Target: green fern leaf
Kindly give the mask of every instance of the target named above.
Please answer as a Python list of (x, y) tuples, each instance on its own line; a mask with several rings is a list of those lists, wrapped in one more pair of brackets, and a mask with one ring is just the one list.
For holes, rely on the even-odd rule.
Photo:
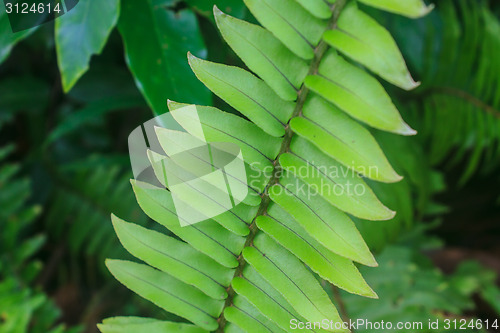
[(154, 269), (149, 266), (128, 261), (114, 260), (108, 260), (106, 264), (110, 271), (115, 277), (118, 280), (130, 289), (151, 302), (164, 309), (187, 319), (206, 330), (215, 330), (218, 325), (214, 318), (219, 314), (223, 307), (223, 301), (212, 299), (197, 289), (178, 280), (169, 275)]
[(365, 66), (389, 82), (407, 90), (411, 90), (419, 85), (419, 83), (414, 82), (407, 68), (404, 60), (394, 40), (388, 31), (369, 16), (358, 9), (355, 3), (350, 3), (346, 8), (337, 22), (338, 26), (336, 29), (325, 32), (324, 38), (327, 43), (334, 47), (342, 53)]
[[(166, 310), (187, 319), (203, 330), (223, 332), (289, 332), (291, 321), (332, 321), (335, 325), (325, 331), (348, 331), (340, 325), (342, 319), (318, 278), (354, 294), (376, 298), (376, 294), (366, 283), (353, 262), (375, 267), (377, 263), (349, 215), (369, 220), (389, 220), (396, 214), (380, 202), (362, 177), (389, 183), (402, 179), (391, 166), (372, 134), (357, 120), (376, 128), (405, 135), (416, 134), (404, 121), (381, 84), (367, 72), (347, 61), (327, 44), (390, 81), (408, 90), (415, 86), (394, 41), (388, 32), (347, 0), (338, 0), (329, 5), (321, 0), (244, 0), (247, 6), (263, 27), (228, 16), (215, 8), (215, 19), (223, 37), (251, 71), (214, 63), (188, 55), (189, 62), (196, 76), (213, 92), (243, 114), (247, 120), (212, 107), (196, 106), (199, 123), (193, 125), (191, 115), (182, 111), (188, 105), (169, 101), (169, 107), (175, 120), (191, 135), (158, 128), (156, 134), (165, 153), (148, 152), (152, 168), (165, 189), (133, 180), (132, 185), (140, 206), (148, 216), (164, 226), (181, 240), (145, 229), (113, 217), (113, 222), (120, 240), (129, 252), (153, 267), (120, 261), (107, 261), (111, 272), (127, 287)], [(159, 161), (170, 159), (169, 141), (176, 139), (234, 143), (240, 147), (247, 172), (249, 194), (241, 204), (221, 215), (181, 228), (169, 182)], [(189, 185), (177, 197), (193, 211), (207, 212), (213, 203), (223, 205), (217, 193), (206, 193), (201, 188)], [(181, 330), (181, 324), (158, 322), (147, 319), (120, 319), (107, 320), (100, 326), (101, 332), (113, 332), (119, 327), (170, 327)], [(244, 184), (233, 172), (227, 170), (226, 177)], [(214, 166), (208, 156), (197, 160), (207, 166)], [(351, 35), (360, 41), (346, 44)], [(197, 332), (193, 326), (185, 326), (187, 331)], [(183, 181), (184, 173), (175, 176)], [(349, 185), (358, 190), (350, 193)], [(196, 162), (189, 154), (187, 160)], [(189, 164), (183, 172), (191, 170)]]
[(295, 310), (306, 319), (313, 322), (319, 322), (326, 318), (335, 322), (340, 322), (340, 317), (336, 309), (331, 302), (326, 293), (312, 274), (294, 255), (283, 248), (263, 233), (259, 233), (254, 240), (254, 246), (250, 247), (246, 247), (243, 251), (243, 255), (250, 265), (254, 267), (259, 274), (290, 303)]
[(157, 333), (172, 332), (195, 333), (205, 333), (206, 331), (193, 325), (191, 325), (180, 323), (166, 322), (148, 318), (132, 317), (115, 317), (104, 320), (102, 324), (97, 325), (101, 332), (106, 333), (133, 333), (140, 332)]
[(158, 269), (167, 272), (171, 272), (172, 276), (188, 284), (195, 286), (209, 296), (215, 299), (225, 299), (227, 294), (223, 286), (229, 284), (234, 273), (231, 269), (227, 269), (219, 265), (214, 261), (195, 250), (187, 244), (164, 235), (155, 231), (151, 231), (147, 229), (134, 224), (123, 221), (114, 216), (112, 217), (116, 232), (122, 244), (131, 254)]
[(332, 16), (332, 12), (329, 7), (327, 3), (321, 0), (297, 0), (298, 3), (302, 6), (310, 13), (314, 16), (321, 19), (328, 19)]
[[(375, 140), (372, 136), (365, 128), (342, 112), (334, 106), (317, 96), (314, 96), (307, 100), (303, 108), (302, 117), (292, 119), (290, 124), (295, 133), (313, 143), (320, 149), (328, 155), (341, 163), (348, 168), (355, 168), (355, 171), (367, 177), (375, 180), (388, 182), (401, 179), (392, 168)], [(374, 173), (370, 172), (370, 167), (375, 169), (379, 172)]]
[[(364, 71), (349, 63), (338, 55), (332, 50), (325, 57), (319, 68), (319, 75), (308, 76), (305, 82), (306, 86), (334, 104), (351, 116), (371, 126), (385, 131), (389, 131), (405, 135), (412, 135), (416, 133), (401, 118), (396, 108), (392, 103), (390, 98), (380, 83), (374, 78)], [(370, 55), (373, 57), (377, 55)]]
[(394, 0), (358, 0), (361, 2), (373, 7), (377, 8), (402, 15), (413, 18), (418, 18), (426, 15), (435, 7), (432, 5), (426, 6), (423, 0), (408, 0), (404, 1)]

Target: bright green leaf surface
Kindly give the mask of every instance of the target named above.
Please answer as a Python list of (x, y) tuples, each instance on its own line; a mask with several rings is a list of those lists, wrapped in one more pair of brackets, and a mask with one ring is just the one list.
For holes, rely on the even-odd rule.
[[(368, 130), (346, 115), (337, 108), (316, 95), (308, 99), (304, 105), (303, 114), (304, 118), (298, 118), (292, 119), (291, 124), (293, 130), (299, 135), (305, 138), (316, 145), (319, 149), (345, 166), (351, 168), (369, 178), (380, 181), (387, 182), (393, 182), (401, 180), (401, 177), (394, 171), (378, 144)], [(376, 172), (365, 172), (372, 169), (376, 168)]]
[(322, 0), (295, 0), (312, 14), (317, 17), (323, 19), (327, 19), (331, 17), (332, 16), (332, 12), (329, 6)]
[(423, 0), (403, 0), (405, 1), (397, 0), (358, 0), (367, 5), (387, 11), (406, 16), (412, 18), (418, 18), (427, 15), (434, 7), (434, 5), (427, 6)]
[(314, 56), (314, 49), (321, 39), (322, 33), (326, 28), (327, 22), (314, 17), (295, 1), (279, 0), (245, 0), (246, 5), (263, 26), (273, 33), (282, 43), (298, 56), (304, 59), (312, 59)]
[(351, 261), (335, 254), (321, 245), (314, 239), (281, 208), (276, 205), (272, 205), (268, 213), (269, 217), (265, 216), (261, 216), (257, 218), (257, 226), (296, 256), (324, 279), (349, 292), (370, 297), (376, 297), (376, 295), (366, 283), (357, 269)]
[(116, 260), (107, 260), (106, 264), (111, 273), (123, 284), (128, 288), (162, 308), (168, 311), (184, 317), (201, 327), (207, 330), (215, 330), (217, 326), (216, 319), (222, 310), (223, 305), (223, 301), (217, 301), (210, 298), (197, 289), (179, 281), (167, 274), (156, 270), (148, 266), (128, 261)]
[(412, 78), (406, 66), (406, 64), (391, 34), (382, 26), (372, 18), (358, 9), (355, 3), (352, 3), (345, 8), (338, 22), (338, 26), (333, 30), (325, 32), (324, 37), (325, 41), (349, 57), (365, 66), (389, 82), (406, 90), (411, 90), (419, 85)]
[[(231, 142), (239, 145), (243, 152), (244, 156), (245, 162), (259, 164), (259, 168), (267, 168), (271, 165), (271, 161), (276, 157), (279, 151), (281, 140), (273, 137), (267, 134), (254, 124), (242, 118), (226, 112), (221, 111), (213, 107), (196, 106), (198, 116), (202, 126), (204, 136), (207, 142)], [(175, 119), (182, 125), (187, 132), (196, 135), (193, 124), (182, 117)], [(169, 110), (175, 110), (188, 105), (173, 102), (169, 102)]]
[(247, 332), (262, 332), (283, 333), (287, 332), (282, 330), (274, 323), (264, 316), (251, 304), (242, 297), (237, 295), (233, 300), (233, 305), (225, 309), (224, 314), (227, 320), (233, 323)]
[[(257, 308), (263, 314), (285, 330), (290, 329), (290, 320), (304, 321), (284, 298), (281, 294), (268, 284), (250, 265), (244, 268), (243, 277), (236, 277), (232, 283), (233, 289), (240, 295), (244, 297)], [(311, 332), (311, 330), (305, 329), (298, 329), (299, 332)]]
[(212, 218), (217, 222), (223, 226), (227, 229), (238, 235), (243, 236), (247, 236), (249, 233), (249, 229), (248, 227), (253, 220), (258, 210), (258, 206), (248, 206), (242, 203), (241, 203), (229, 211)]
[(304, 184), (299, 180), (292, 177), (288, 177), (281, 180), (281, 184), (271, 187), (270, 191), (270, 195), (273, 200), (284, 209), (316, 240), (331, 251), (339, 255), (369, 266), (376, 266), (376, 262), (363, 239), (352, 221), (347, 215), (316, 195), (301, 187)]
[(198, 252), (187, 244), (157, 232), (149, 230), (134, 224), (125, 222), (113, 215), (112, 219), (115, 230), (122, 244), (132, 255), (186, 283), (195, 286), (207, 295), (215, 299), (224, 299), (228, 296), (224, 288), (229, 285), (234, 273), (231, 269), (224, 268), (208, 257)]
[(98, 325), (99, 330), (103, 333), (136, 333), (140, 332), (155, 333), (162, 333), (166, 332), (179, 333), (207, 333), (207, 331), (193, 325), (181, 323), (162, 321), (155, 319), (136, 317), (114, 317), (103, 320), (103, 323)]
[(197, 77), (212, 91), (264, 130), (271, 135), (278, 137), (283, 136), (285, 132), (285, 126), (293, 112), (295, 106), (294, 103), (284, 101), (280, 98), (262, 81), (250, 73), (238, 67), (234, 67), (223, 65), (202, 60), (190, 55), (189, 60), (190, 64)]
[(255, 247), (248, 247), (243, 250), (243, 254), (245, 258), (267, 281), (271, 285), (282, 294), (298, 313), (310, 321), (320, 321), (326, 318), (334, 322), (340, 322), (341, 320), (336, 309), (333, 305), (325, 292), (314, 277), (296, 257), (276, 243), (271, 239), (263, 234), (259, 234), (254, 241)]
[(170, 193), (165, 190), (152, 187), (146, 184), (133, 181), (133, 188), (140, 206), (147, 215), (157, 222), (165, 226), (175, 234), (190, 244), (196, 249), (212, 258), (221, 264), (226, 267), (233, 268), (237, 266), (236, 254), (241, 252), (245, 239), (234, 234), (221, 227), (220, 225), (210, 220), (185, 227), (181, 227), (178, 220)]
[(216, 9), (215, 15), (218, 26), (225, 40), (251, 70), (259, 76), (282, 98), (288, 101), (292, 101), (296, 99), (297, 95), (297, 91), (300, 87), (308, 71), (307, 64), (301, 59), (295, 56), (277, 39), (268, 31), (259, 26), (242, 21), (229, 16)]
[[(362, 178), (351, 169), (345, 167), (323, 153), (312, 144), (300, 138), (294, 138), (291, 145), (291, 152), (281, 156), (280, 160), (283, 167), (291, 172), (308, 184), (318, 189), (320, 195), (326, 199), (332, 204), (342, 210), (350, 214), (364, 219), (373, 220), (386, 220), (392, 218), (395, 213), (383, 205), (377, 198)], [(366, 172), (377, 172), (377, 169), (370, 169)]]
[(349, 63), (334, 51), (332, 49), (325, 57), (321, 63), (319, 69), (319, 75), (308, 76), (305, 82), (306, 86), (337, 106), (339, 108), (353, 117), (375, 128), (404, 135), (414, 135), (416, 132), (409, 127), (402, 119), (398, 111), (392, 102), (391, 99), (383, 87), (377, 80), (363, 70)]

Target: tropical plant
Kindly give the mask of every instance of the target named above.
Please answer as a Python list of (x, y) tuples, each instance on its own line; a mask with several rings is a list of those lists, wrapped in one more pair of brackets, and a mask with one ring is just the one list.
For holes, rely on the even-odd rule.
[[(120, 121), (120, 111), (131, 109), (140, 117), (138, 110), (143, 110), (144, 118), (149, 117), (150, 112), (125, 67), (109, 66), (94, 63), (95, 70), (89, 72), (69, 94), (57, 93), (58, 82), (50, 82), (50, 70), (22, 75), (15, 71), (20, 68), (34, 68), (40, 59), (19, 60), (22, 66), (3, 66), (1, 75), (0, 88), (3, 92), (0, 102), (0, 119), (4, 124), (0, 132), (2, 139), (6, 138), (15, 144), (15, 156), (22, 159), (23, 172), (31, 181), (30, 201), (44, 207), (43, 212), (30, 227), (30, 231), (42, 234), (45, 240), (42, 250), (36, 254), (45, 264), (36, 271), (37, 287), (64, 304), (64, 320), (71, 325), (79, 323), (92, 327), (101, 320), (101, 314), (116, 304), (128, 303), (130, 308), (137, 304), (131, 295), (116, 293), (117, 284), (107, 270), (103, 260), (111, 255), (121, 257), (127, 255), (116, 238), (112, 227), (108, 222), (111, 211), (121, 211), (120, 215), (133, 219), (139, 223), (145, 223), (149, 220), (141, 211), (127, 185), (130, 177), (128, 167), (128, 156), (114, 150), (115, 140), (119, 134), (125, 139), (128, 129), (119, 129), (127, 126), (126, 121)], [(29, 44), (34, 40), (40, 39), (43, 45), (53, 37), (43, 26), (29, 39), (14, 52), (25, 47), (33, 47), (30, 53), (43, 54), (39, 48)], [(24, 284), (25, 292), (19, 286), (15, 292), (32, 293), (30, 284)], [(87, 303), (104, 299), (100, 308)], [(0, 248), (2, 255), (15, 250), (13, 248)], [(30, 235), (21, 233), (18, 242)], [(50, 68), (48, 61), (40, 67)], [(10, 210), (2, 206), (2, 210), (7, 214)], [(113, 299), (107, 298), (108, 293), (115, 295)], [(76, 291), (68, 298), (68, 291)], [(126, 120), (134, 122), (133, 115)], [(55, 60), (51, 68), (57, 68)], [(14, 180), (6, 179), (7, 185)], [(9, 202), (0, 202), (8, 207)], [(123, 56), (120, 49), (116, 54)], [(22, 126), (23, 130), (18, 130), (17, 126)]]
[(386, 246), (396, 241), (403, 235), (419, 227), (427, 221), (432, 221), (440, 218), (447, 208), (435, 201), (434, 197), (445, 190), (445, 186), (442, 173), (432, 168), (424, 151), (415, 137), (401, 137), (390, 133), (378, 132), (374, 135), (391, 164), (398, 173), (405, 178), (397, 183), (384, 183), (367, 180), (369, 185), (383, 204), (398, 212), (390, 221), (379, 223), (353, 218), (359, 231), (372, 251), (379, 252)]
[[(416, 86), (394, 41), (386, 29), (362, 11), (354, 1), (338, 0), (327, 3), (321, 0), (245, 0), (247, 6), (263, 27), (228, 16), (215, 7), (215, 20), (224, 39), (255, 75), (243, 69), (207, 62), (189, 54), (190, 65), (199, 80), (249, 120), (210, 107), (196, 106), (204, 134), (208, 142), (224, 141), (239, 144), (251, 176), (255, 177), (245, 201), (234, 209), (214, 218), (188, 227), (179, 227), (170, 191), (132, 181), (138, 202), (146, 214), (167, 228), (181, 240), (124, 221), (113, 215), (112, 221), (120, 241), (129, 252), (149, 265), (119, 260), (108, 260), (107, 265), (113, 275), (128, 288), (164, 309), (188, 320), (195, 325), (141, 318), (112, 318), (99, 325), (101, 332), (185, 330), (191, 332), (218, 331), (235, 332), (288, 331), (291, 320), (318, 322), (327, 319), (333, 322), (331, 330), (344, 331), (336, 325), (342, 320), (317, 277), (351, 293), (374, 298), (378, 296), (365, 282), (353, 262), (373, 267), (378, 265), (348, 214), (366, 220), (389, 220), (396, 214), (380, 202), (361, 176), (380, 182), (390, 183), (402, 180), (389, 163), (372, 135), (364, 126), (404, 135), (416, 134), (402, 119), (384, 88), (368, 71), (401, 88), (408, 90)], [(411, 17), (420, 17), (430, 10), (422, 1), (360, 0), (364, 4)], [(181, 109), (186, 105), (169, 101), (170, 110)], [(349, 184), (358, 188), (360, 194), (353, 195), (346, 190)], [(192, 136), (197, 131), (176, 118)], [(340, 185), (344, 192), (337, 195), (331, 190)], [(333, 175), (324, 172), (325, 168), (338, 171)], [(163, 139), (159, 129), (158, 137), (161, 144)], [(303, 187), (308, 188), (305, 194), (299, 190)]]
[[(51, 204), (48, 208), (47, 222), (53, 238), (60, 239), (68, 237), (71, 241), (68, 245), (70, 254), (74, 256), (84, 253), (85, 257), (93, 258), (101, 264), (107, 255), (123, 255), (123, 251), (118, 245), (113, 235), (112, 227), (107, 223), (109, 211), (121, 211), (124, 216), (129, 216), (142, 225), (146, 225), (147, 217), (141, 212), (129, 190), (125, 180), (130, 177), (128, 173), (120, 174), (119, 168), (113, 167), (109, 169), (103, 167), (91, 169), (87, 167), (83, 167), (80, 161), (81, 170), (67, 170), (67, 179), (59, 179), (60, 183), (54, 192)], [(114, 184), (123, 184), (121, 187)]]
[[(426, 332), (447, 332), (445, 320), (456, 321), (460, 323), (466, 322), (467, 332), (486, 332), (486, 321), (470, 315), (479, 311), (473, 311), (477, 306), (474, 301), (474, 296), (478, 296), (490, 305), (494, 316), (498, 315), (499, 296), (500, 290), (495, 284), (496, 277), (495, 273), (486, 269), (476, 262), (472, 261), (467, 261), (460, 264), (453, 274), (445, 275), (422, 253), (439, 249), (442, 245), (440, 241), (424, 233), (422, 228), (416, 228), (396, 244), (387, 247), (383, 252), (376, 256), (377, 260), (380, 265), (377, 269), (361, 268), (364, 277), (378, 292), (380, 299), (376, 300), (361, 298), (344, 292), (340, 293), (347, 313), (353, 319), (361, 318), (372, 323), (383, 321), (395, 323), (404, 323), (422, 325), (422, 329), (403, 329), (394, 331), (405, 332), (421, 331)], [(490, 329), (496, 329), (500, 323), (492, 318), (488, 321)], [(368, 325), (357, 331), (370, 332), (377, 332)], [(429, 320), (434, 323), (439, 323), (431, 328), (428, 326)], [(484, 325), (475, 325), (477, 322), (485, 323)], [(474, 328), (469, 325), (474, 323)]]
[[(405, 35), (399, 38), (406, 54), (410, 54), (409, 63), (423, 82), (421, 87), (403, 98), (408, 117), (420, 133), (419, 138), (425, 144), (431, 165), (442, 165), (448, 170), (458, 166), (463, 172), (458, 184), (463, 185), (477, 172), (490, 176), (497, 166), (500, 159), (499, 141), (500, 115), (500, 92), (499, 88), (500, 67), (497, 61), (491, 60), (496, 58), (500, 44), (500, 23), (491, 8), (488, 1), (456, 1), (447, 0), (439, 2), (438, 11), (428, 17), (422, 24), (413, 26)], [(403, 22), (399, 21), (392, 24), (397, 32)], [(416, 44), (414, 38), (408, 38), (408, 35), (420, 35), (420, 39)], [(443, 27), (437, 31), (436, 26)]]
[[(22, 333), (26, 332), (41, 333), (49, 332), (54, 333), (68, 332), (63, 325), (54, 325), (60, 316), (60, 311), (48, 297), (37, 288), (35, 279), (42, 268), (41, 262), (32, 258), (43, 245), (45, 241), (44, 235), (33, 235), (30, 231), (31, 226), (41, 210), (37, 205), (25, 206), (31, 192), (29, 179), (18, 179), (19, 164), (4, 163), (0, 169), (0, 205), (2, 209), (0, 213), (0, 227), (2, 231), (0, 235), (0, 333)], [(0, 162), (5, 162), (13, 150), (13, 146), (0, 147)], [(80, 330), (76, 328), (70, 331), (75, 333)]]

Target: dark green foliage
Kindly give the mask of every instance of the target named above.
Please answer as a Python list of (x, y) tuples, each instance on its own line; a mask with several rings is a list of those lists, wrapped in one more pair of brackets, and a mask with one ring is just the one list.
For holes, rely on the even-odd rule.
[[(346, 293), (342, 293), (347, 312), (350, 318), (362, 318), (372, 322), (388, 321), (394, 323), (400, 322), (417, 323), (422, 323), (424, 329), (418, 331), (427, 332), (447, 332), (445, 319), (451, 320), (465, 318), (468, 324), (472, 321), (476, 323), (478, 318), (463, 315), (472, 312), (476, 306), (473, 297), (478, 296), (489, 304), (498, 313), (499, 296), (500, 289), (495, 285), (496, 275), (476, 262), (471, 261), (462, 263), (453, 274), (447, 276), (434, 267), (428, 257), (422, 255), (421, 250), (429, 251), (436, 250), (437, 246), (430, 244), (421, 244), (422, 239), (420, 234), (420, 241), (413, 245), (408, 246), (409, 239), (405, 239), (405, 243), (388, 246), (377, 258), (379, 265), (378, 269), (361, 269), (368, 282), (379, 292), (379, 300), (360, 299)], [(428, 324), (429, 318), (432, 322), (439, 321), (438, 330), (429, 329)], [(468, 328), (466, 332), (487, 332), (483, 329), (472, 329)], [(376, 329), (361, 329), (360, 332), (376, 332)], [(411, 328), (400, 332), (412, 332)]]
[(81, 255), (94, 257), (102, 264), (107, 255), (123, 255), (114, 237), (110, 237), (113, 231), (112, 226), (108, 223), (110, 210), (117, 211), (138, 221), (142, 225), (146, 224), (146, 219), (135, 202), (134, 197), (130, 192), (128, 181), (130, 177), (128, 173), (120, 174), (120, 170), (116, 167), (107, 168), (98, 166), (94, 168), (84, 167), (80, 164), (76, 170), (68, 170), (64, 179), (53, 195), (52, 202), (47, 209), (47, 227), (52, 231), (52, 236), (58, 239), (67, 238), (71, 240), (68, 249), (72, 255)]
[[(459, 167), (463, 172), (458, 183), (462, 185), (478, 172), (488, 176), (497, 168), (500, 158), (499, 144), (500, 140), (500, 64), (496, 60), (500, 46), (500, 23), (490, 7), (488, 1), (456, 1), (447, 0), (439, 2), (437, 10), (431, 15), (405, 33), (411, 36), (419, 34), (417, 45), (414, 38), (396, 34), (405, 48), (412, 67), (416, 69), (423, 85), (414, 93), (404, 97), (410, 118), (414, 119), (413, 123), (420, 133), (419, 137), (427, 148), (430, 165), (443, 165), (448, 169)], [(393, 26), (396, 31), (404, 22), (396, 21)]]
[(0, 193), (0, 231), (0, 332), (31, 333), (55, 333), (70, 332), (77, 333), (78, 329), (67, 331), (62, 324), (56, 327), (55, 323), (60, 316), (60, 312), (51, 300), (41, 291), (36, 287), (36, 279), (42, 268), (42, 262), (33, 258), (43, 245), (45, 241), (44, 235), (33, 235), (32, 231), (34, 222), (41, 210), (40, 206), (26, 204), (31, 192), (31, 185), (28, 179), (18, 178), (19, 164), (4, 163), (14, 147), (8, 146), (0, 148)]

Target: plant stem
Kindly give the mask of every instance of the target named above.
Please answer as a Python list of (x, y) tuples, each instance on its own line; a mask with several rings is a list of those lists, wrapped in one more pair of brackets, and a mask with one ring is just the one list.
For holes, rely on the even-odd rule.
[(479, 99), (474, 96), (466, 91), (457, 88), (449, 87), (433, 87), (417, 95), (418, 99), (423, 95), (438, 95), (436, 94), (453, 96), (461, 99), (473, 105), (487, 113), (499, 119), (500, 119), (500, 110), (498, 110)]
[[(339, 310), (341, 317), (344, 322), (348, 322), (349, 320), (349, 316), (343, 300), (340, 293), (338, 288), (332, 284), (330, 284), (332, 292), (332, 294), (339, 308)], [(354, 333), (354, 330), (352, 330), (351, 333)]]
[[(250, 231), (243, 248), (253, 246), (253, 242), (259, 230), (256, 224), (257, 217), (266, 215), (271, 200), (268, 193), (269, 188), (279, 182), (281, 171), (281, 167), (279, 163), (279, 159), (281, 155), (289, 151), (291, 142), (294, 134), (288, 121), (285, 128), (285, 133), (279, 153), (273, 162), (274, 167), (271, 178), (266, 187), (262, 196), (262, 200), (256, 215), (249, 227)], [(313, 75), (317, 73), (321, 61), (329, 46), (322, 40), (315, 49), (313, 59), (309, 70), (308, 75)], [(301, 115), (304, 104), (310, 91), (304, 84), (299, 90), (295, 109), (290, 119)], [(222, 312), (218, 320), (219, 324), (218, 333), (223, 333), (227, 322), (224, 316), (224, 310), (232, 305), (233, 299), (236, 294), (231, 285), (227, 289), (228, 296)], [(337, 0), (332, 6), (333, 15), (329, 22), (327, 30), (335, 28), (341, 11), (349, 0)], [(235, 271), (234, 277), (241, 277), (246, 264), (246, 262), (241, 254), (238, 259), (238, 265)]]

